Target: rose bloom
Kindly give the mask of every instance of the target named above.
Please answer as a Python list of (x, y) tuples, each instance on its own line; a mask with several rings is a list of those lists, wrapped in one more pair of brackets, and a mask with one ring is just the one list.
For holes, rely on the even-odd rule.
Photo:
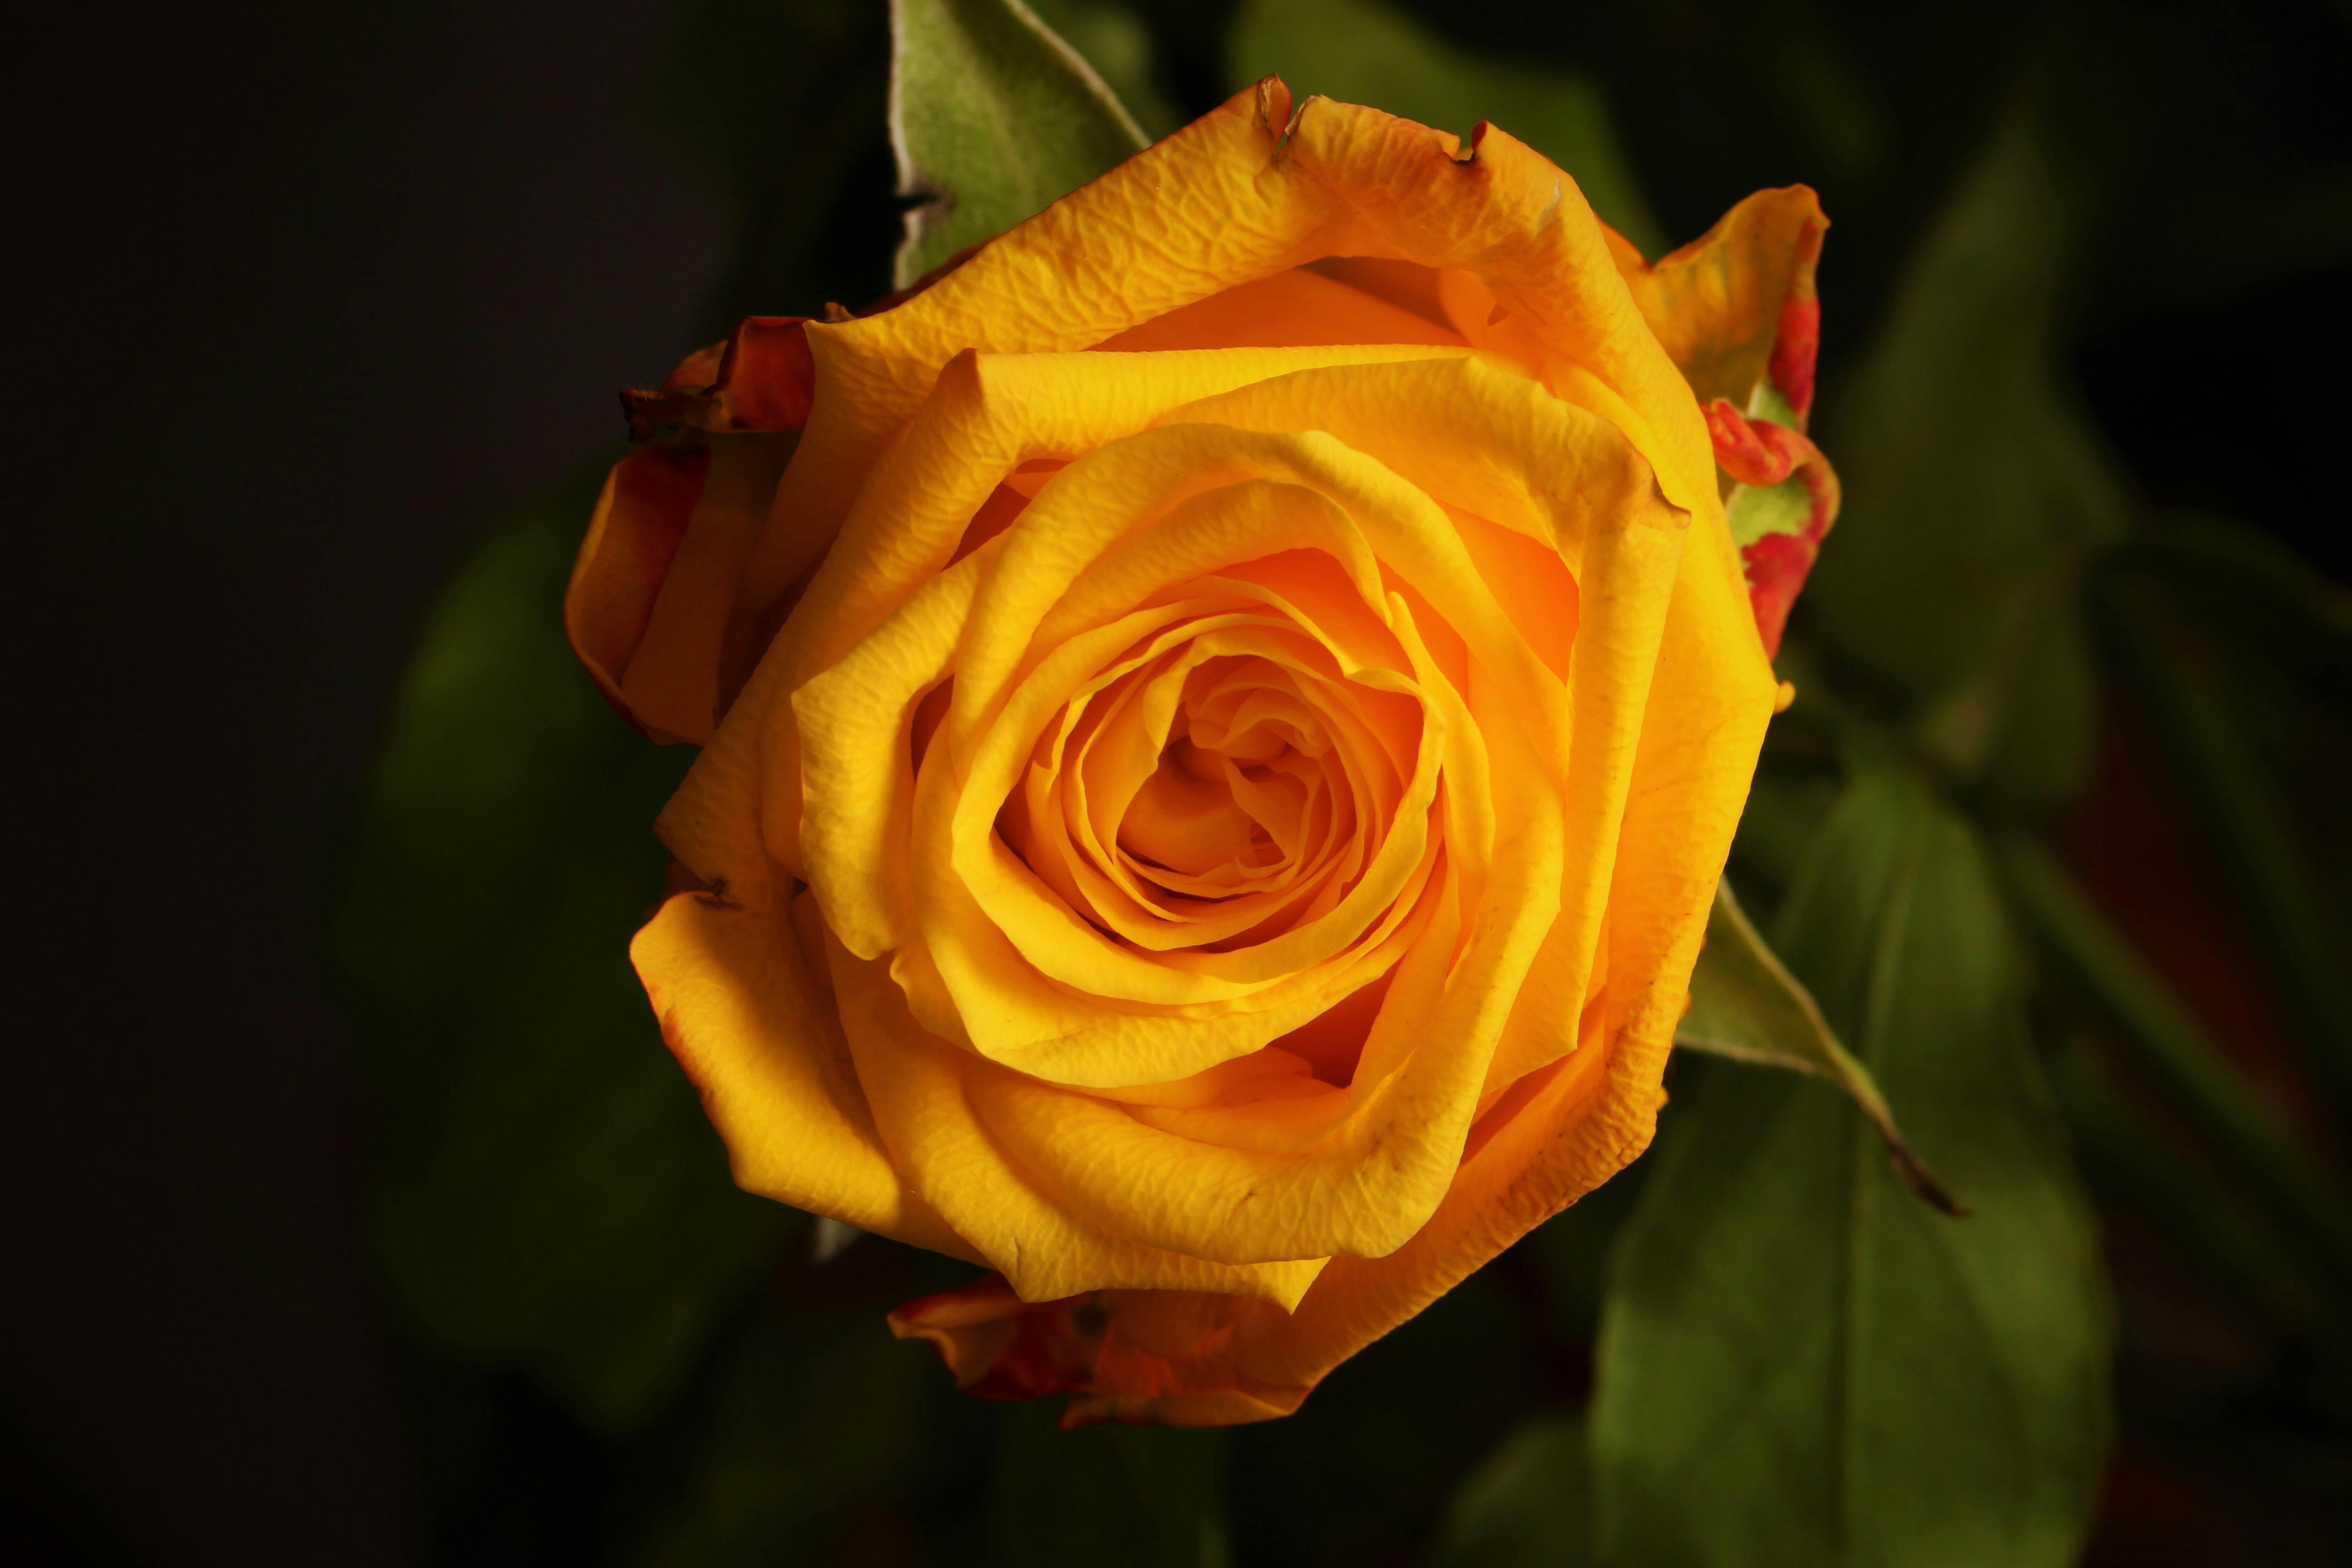
[(859, 319), (756, 318), (629, 405), (643, 442), (612, 473), (566, 603), (572, 642), (613, 703), (650, 736), (703, 747), (659, 824), (679, 885), (631, 949), (663, 1028), (751, 1191), (995, 1271), (972, 1288), (902, 1308), (893, 1328), (933, 1340), (965, 1386), (999, 1398), (1070, 1393), (1067, 1419), (1213, 1425), (1288, 1414), (1329, 1370), (1633, 1160), (1650, 1141), (1675, 1025), (1778, 687), (1767, 653), (1836, 500), (1827, 468), (1796, 429), (1811, 399), (1820, 209), (1802, 187), (1750, 197), (1698, 243), (1653, 266), (1595, 219), (1570, 177), (1496, 128), (1456, 137), (1265, 81), (974, 253), (928, 287)]

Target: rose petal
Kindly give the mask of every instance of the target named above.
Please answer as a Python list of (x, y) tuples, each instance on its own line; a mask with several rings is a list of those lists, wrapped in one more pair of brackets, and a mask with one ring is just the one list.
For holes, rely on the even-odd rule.
[(1811, 405), (1819, 313), (1813, 276), (1828, 223), (1811, 187), (1800, 185), (1756, 193), (1740, 202), (1701, 238), (1647, 266), (1634, 254), (1620, 258), (1644, 319), (1687, 379), (1701, 405), (1721, 396), (1746, 412), (1759, 384), (1769, 382), (1789, 405), (1800, 430)]
[(708, 453), (647, 446), (628, 454), (609, 473), (568, 583), (564, 606), (566, 632), (573, 650), (614, 710), (655, 741), (669, 744), (683, 737), (647, 726), (634, 713), (622, 689), (626, 673), (651, 620), (659, 592), (688, 527), (709, 466)]
[(1202, 1289), (1253, 1298), (1286, 1310), (1299, 1299), (1323, 1267), (1320, 1259), (1232, 1266), (1163, 1251), (1092, 1226), (1038, 1193), (1026, 1172), (1009, 1161), (970, 1112), (965, 1100), (975, 1079), (1009, 1075), (931, 1036), (910, 1016), (903, 992), (881, 963), (858, 960), (835, 945), (829, 953), (844, 1032), (892, 1163), (958, 1234), (989, 1260), (1025, 1299), (1043, 1300), (1069, 1295), (1112, 1278), (1142, 1289)]
[(864, 1089), (851, 1067), (829, 985), (812, 969), (793, 922), (772, 899), (749, 905), (706, 892), (670, 898), (632, 942), (631, 954), (670, 1046), (728, 1145), (735, 1180), (744, 1189), (920, 1247), (978, 1261), (978, 1255), (903, 1183), (875, 1131)]

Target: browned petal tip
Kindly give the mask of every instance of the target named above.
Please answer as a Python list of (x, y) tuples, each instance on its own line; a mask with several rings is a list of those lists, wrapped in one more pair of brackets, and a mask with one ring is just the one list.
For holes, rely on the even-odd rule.
[(888, 1315), (888, 1325), (896, 1337), (929, 1340), (964, 1392), (984, 1400), (1014, 1401), (1082, 1391), (1089, 1385), (1094, 1355), (1078, 1321), (1092, 1298), (1083, 1295), (1049, 1302), (1024, 1303), (1001, 1276), (992, 1274), (962, 1289), (927, 1296), (907, 1303)]
[(643, 441), (669, 427), (730, 433), (795, 430), (806, 425), (814, 395), (814, 364), (803, 330), (809, 318), (793, 316), (747, 316), (724, 343), (710, 345), (688, 356), (658, 389), (624, 391), (622, 400), (633, 439)]

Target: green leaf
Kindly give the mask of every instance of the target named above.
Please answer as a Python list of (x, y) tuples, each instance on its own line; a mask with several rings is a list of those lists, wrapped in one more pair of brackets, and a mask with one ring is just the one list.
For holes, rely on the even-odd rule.
[(1727, 879), (1719, 881), (1702, 952), (1691, 981), (1689, 1007), (1676, 1032), (1675, 1046), (1745, 1062), (1808, 1073), (1833, 1083), (1860, 1107), (1876, 1130), (1897, 1174), (1916, 1195), (1948, 1215), (1967, 1214), (1906, 1144), (1872, 1074), (1840, 1044), (1811, 994), (1780, 963), (1740, 908)]
[(733, 1189), (721, 1146), (668, 1054), (626, 958), (628, 939), (660, 894), (665, 858), (648, 826), (690, 758), (646, 743), (611, 714), (570, 655), (560, 621), (564, 582), (602, 475), (587, 469), (495, 527), (432, 606), (359, 804), (349, 877), (333, 923), (334, 953), (372, 1046), (383, 1113), (373, 1238), (396, 1300), (425, 1339), (449, 1353), (529, 1368), (594, 1427), (625, 1429), (675, 1384), (793, 1218)]
[(1513, 1431), (1460, 1486), (1449, 1502), (1429, 1560), (1433, 1568), (1585, 1568), (1594, 1561), (1584, 1414), (1580, 1411), (1555, 1411), (1531, 1417)]
[(888, 121), (902, 195), (933, 198), (907, 214), (907, 234), (896, 261), (896, 285), (905, 289), (961, 251), (994, 237), (1118, 164), (1146, 144), (1144, 135), (1094, 68), (1018, 0), (892, 0), (894, 47)]
[(1120, 1563), (1140, 1568), (1228, 1568), (1232, 1561), (1222, 1494), (1227, 1439), (1223, 1430), (1104, 1425), (1066, 1432), (1056, 1429), (1049, 1402), (1035, 1402), (1007, 1411), (992, 1501), (991, 1531), (999, 1562), (1031, 1568)]
[(2043, 806), (2069, 793), (2086, 769), (2095, 684), (2070, 587), (2080, 563), (2120, 533), (2126, 514), (2122, 484), (2087, 417), (2061, 380), (2065, 299), (2083, 248), (2088, 180), (2056, 135), (2045, 100), (2063, 89), (2048, 76), (2016, 100), (1909, 258), (1884, 322), (1857, 371), (1826, 387), (1816, 436), (1838, 467), (1845, 496), (1837, 530), (1806, 587), (1804, 619), (1847, 657), (1930, 710), (1923, 741), (1968, 779), (1995, 774), (1996, 790)]
[(2107, 1014), (2132, 1064), (2189, 1121), (2216, 1159), (2267, 1206), (2306, 1259), (2340, 1284), (2352, 1283), (2352, 1195), (2311, 1160), (2165, 984), (2047, 852), (2021, 838), (2004, 844), (2001, 863), (2006, 879), (2034, 933), (2061, 967)]
[(2022, 971), (1988, 863), (1972, 832), (1903, 773), (1864, 767), (1813, 842), (1776, 924), (1774, 944), (1910, 1121), (1910, 1134), (1972, 1199), (1973, 1217), (1953, 1224), (1913, 1201), (1876, 1155), (1874, 1134), (1846, 1101), (1801, 1078), (1706, 1068), (1665, 1112), (1640, 1209), (1620, 1239), (1600, 1343), (1591, 1439), (1601, 1561), (1653, 1568), (1808, 1563), (2056, 1565), (2072, 1563), (2089, 1524), (2109, 1444), (2110, 1311), (2093, 1226), (2029, 1048)]
[(1568, 69), (1493, 60), (1470, 53), (1436, 36), (1402, 11), (1372, 0), (1248, 0), (1229, 36), (1230, 83), (1236, 89), (1270, 73), (1280, 73), (1298, 99), (1316, 92), (1463, 134), (1479, 121), (1491, 121), (1556, 163), (1572, 176), (1597, 215), (1654, 258), (1667, 246), (1618, 140), (1602, 91), (1593, 80)]
[[(1753, 897), (1760, 881), (1766, 893), (1776, 896), (1789, 886), (1811, 840), (1838, 795), (1840, 786), (1833, 778), (1799, 773), (1787, 765), (1772, 770), (1759, 769), (1741, 816), (1732, 855), (1733, 865), (1741, 871)], [(1778, 755), (1799, 739), (1814, 740), (1795, 723), (1777, 723), (1768, 736), (1768, 761), (1785, 763), (1786, 759)], [(1811, 717), (1817, 689), (1800, 681), (1799, 690), (1806, 719)]]
[(2087, 781), (2093, 760), (2102, 685), (2081, 600), (2082, 556), (2071, 550), (2053, 552), (2015, 596), (1988, 617), (1995, 630), (1980, 661), (1916, 717), (1910, 731), (1918, 750), (1973, 789), (1979, 804), (2031, 817), (2047, 817), (2069, 802)]

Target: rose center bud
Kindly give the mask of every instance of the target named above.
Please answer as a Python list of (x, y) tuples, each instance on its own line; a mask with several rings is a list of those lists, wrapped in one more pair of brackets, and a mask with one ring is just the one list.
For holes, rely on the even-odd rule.
[(1139, 876), (1175, 895), (1220, 900), (1283, 879), (1303, 861), (1312, 828), (1328, 826), (1328, 786), (1318, 759), (1331, 749), (1319, 721), (1280, 670), (1264, 659), (1215, 660), (1188, 679), (1170, 740), (1119, 823), (1118, 847)]

